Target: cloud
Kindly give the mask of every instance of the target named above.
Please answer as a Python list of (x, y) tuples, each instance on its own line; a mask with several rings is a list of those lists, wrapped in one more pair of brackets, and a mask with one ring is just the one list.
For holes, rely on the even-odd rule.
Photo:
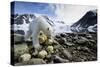
[(90, 6), (76, 5), (72, 5), (58, 4), (53, 4), (49, 6), (51, 6), (51, 7), (54, 11), (57, 16), (56, 20), (57, 18), (57, 20), (61, 20), (65, 22), (67, 25), (72, 25), (70, 24), (74, 23), (80, 19), (87, 11), (96, 9), (96, 7), (94, 6)]

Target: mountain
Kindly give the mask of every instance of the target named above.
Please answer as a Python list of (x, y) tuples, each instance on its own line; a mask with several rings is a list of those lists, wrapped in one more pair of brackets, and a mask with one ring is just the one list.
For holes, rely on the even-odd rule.
[[(74, 32), (96, 32), (97, 30), (97, 10), (91, 10), (87, 12), (80, 20), (76, 22), (72, 25), (71, 26), (71, 30)], [(94, 27), (93, 28), (93, 26), (94, 26)]]
[[(29, 23), (37, 17), (40, 15), (35, 14), (22, 14), (18, 15), (20, 14), (14, 14), (16, 15), (11, 15), (11, 31), (13, 31), (13, 32), (18, 34), (25, 35), (28, 29), (29, 25)], [(48, 23), (54, 28), (54, 33), (58, 33), (67, 32), (71, 29), (68, 28), (71, 28), (67, 25), (66, 25), (64, 21), (55, 21), (51, 19), (47, 16), (43, 15), (41, 15), (41, 16), (45, 18)]]
[(36, 16), (33, 14), (20, 14), (22, 15), (14, 14), (16, 15), (11, 15), (11, 25), (14, 24), (20, 25), (23, 24), (24, 20), (26, 23), (30, 23), (30, 21), (32, 21)]
[(33, 14), (22, 14), (18, 15), (20, 14), (14, 14), (16, 15), (11, 15), (11, 31), (13, 31), (15, 33), (25, 35), (28, 29), (29, 23), (33, 20), (34, 20), (36, 16)]

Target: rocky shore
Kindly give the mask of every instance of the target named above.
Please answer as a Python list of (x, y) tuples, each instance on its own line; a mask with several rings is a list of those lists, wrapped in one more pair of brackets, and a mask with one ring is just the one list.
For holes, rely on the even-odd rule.
[(61, 63), (76, 62), (92, 61), (96, 61), (97, 59), (97, 34), (95, 33), (60, 33), (62, 34), (57, 34), (54, 38), (54, 40), (50, 40), (42, 42), (40, 42), (41, 46), (41, 47), (37, 54), (34, 54), (34, 48), (32, 46), (32, 42), (31, 40), (29, 41), (24, 42), (26, 41), (24, 41), (23, 36), (17, 35), (11, 35), (14, 36), (14, 47), (12, 47), (12, 51), (14, 54), (14, 65), (27, 65), (34, 64), (32, 65), (39, 64), (46, 64)]

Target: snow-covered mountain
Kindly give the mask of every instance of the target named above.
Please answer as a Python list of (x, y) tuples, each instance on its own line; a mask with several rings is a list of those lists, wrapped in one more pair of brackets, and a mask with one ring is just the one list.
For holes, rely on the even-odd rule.
[(26, 34), (26, 33), (28, 29), (29, 24), (35, 17), (35, 15), (31, 14), (24, 14), (20, 15), (16, 14), (15, 15), (11, 15), (11, 30), (15, 32), (15, 33), (24, 34), (22, 35)]
[[(16, 14), (17, 15), (12, 15), (11, 20), (11, 30), (16, 33), (20, 34), (25, 35), (28, 29), (29, 25), (29, 23), (33, 20), (34, 20), (37, 15), (38, 14), (24, 14), (20, 15)], [(48, 19), (50, 18), (44, 15), (42, 15), (46, 20), (54, 29), (54, 33), (68, 32), (70, 29), (68, 28), (71, 28), (62, 21), (54, 21), (50, 19)]]
[(90, 10), (92, 11), (88, 11), (80, 20), (76, 22), (71, 26), (71, 30), (74, 32), (96, 32), (97, 30), (97, 10)]

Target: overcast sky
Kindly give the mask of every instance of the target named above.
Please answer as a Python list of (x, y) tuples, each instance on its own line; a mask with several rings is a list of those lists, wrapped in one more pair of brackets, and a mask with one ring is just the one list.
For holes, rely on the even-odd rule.
[(89, 6), (83, 5), (85, 6), (81, 5), (74, 5), (60, 4), (54, 4), (42, 3), (38, 3), (34, 2), (36, 3), (32, 2), (15, 2), (15, 13), (21, 14), (30, 13), (44, 14), (50, 17), (51, 19), (56, 20), (64, 21), (67, 25), (72, 25), (70, 24), (74, 23), (80, 19), (87, 11), (97, 9), (95, 6)]

